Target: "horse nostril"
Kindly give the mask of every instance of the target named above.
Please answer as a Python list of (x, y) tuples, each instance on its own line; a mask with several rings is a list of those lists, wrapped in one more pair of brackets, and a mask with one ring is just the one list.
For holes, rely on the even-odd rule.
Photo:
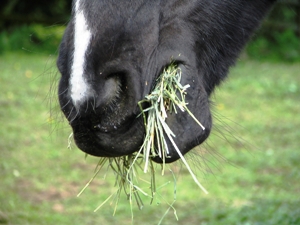
[(115, 102), (119, 99), (121, 93), (124, 85), (124, 78), (123, 74), (115, 73), (114, 73), (101, 80), (102, 84), (97, 82), (95, 90), (96, 90), (96, 107), (99, 108), (109, 105)]

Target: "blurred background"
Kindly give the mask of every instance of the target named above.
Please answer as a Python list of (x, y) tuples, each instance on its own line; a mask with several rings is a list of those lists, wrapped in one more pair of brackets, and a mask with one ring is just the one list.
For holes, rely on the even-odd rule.
[[(116, 191), (113, 173), (101, 171), (96, 178), (81, 196), (76, 196), (93, 175), (98, 159), (90, 156), (86, 158), (84, 154), (76, 148), (69, 137), (71, 130), (58, 108), (57, 95), (57, 83), (60, 77), (55, 65), (59, 44), (70, 15), (72, 1), (62, 0), (43, 1), (35, 0), (1, 0), (0, 5), (0, 84), (1, 88), (0, 101), (0, 224), (37, 224), (157, 224), (162, 220), (161, 224), (242, 224), (249, 225), (300, 224), (300, 53), (300, 0), (282, 0), (277, 3), (242, 54), (235, 67), (231, 69), (228, 80), (212, 95), (212, 107), (215, 127), (209, 140), (187, 157), (200, 182), (209, 190), (208, 196), (201, 192), (183, 165), (179, 162), (169, 166), (175, 173), (168, 173), (164, 176), (157, 175), (158, 193), (152, 204), (147, 196), (143, 196), (144, 208), (140, 211), (133, 200), (132, 205), (123, 194), (118, 203), (112, 198), (96, 212), (93, 211)], [(174, 191), (174, 176), (178, 182)]]

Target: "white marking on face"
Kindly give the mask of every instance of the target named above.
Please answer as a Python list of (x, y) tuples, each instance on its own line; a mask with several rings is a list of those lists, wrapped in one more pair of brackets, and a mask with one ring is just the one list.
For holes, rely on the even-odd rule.
[(87, 98), (89, 94), (89, 86), (87, 82), (84, 77), (84, 72), (86, 62), (85, 58), (86, 52), (90, 42), (91, 37), (91, 33), (88, 26), (82, 9), (80, 9), (80, 0), (77, 0), (75, 6), (75, 24), (74, 31), (75, 29), (74, 38), (74, 49), (73, 64), (72, 64), (70, 80), (71, 98), (75, 107), (79, 106), (81, 102)]

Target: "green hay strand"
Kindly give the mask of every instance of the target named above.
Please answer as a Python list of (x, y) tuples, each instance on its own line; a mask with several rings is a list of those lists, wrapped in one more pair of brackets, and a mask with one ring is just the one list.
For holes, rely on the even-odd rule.
[[(144, 123), (145, 129), (145, 136), (144, 141), (140, 149), (131, 155), (113, 158), (100, 158), (99, 162), (96, 168), (94, 175), (78, 195), (80, 195), (93, 180), (106, 163), (108, 163), (108, 169), (112, 169), (116, 178), (115, 185), (117, 188), (114, 199), (115, 205), (115, 214), (121, 193), (125, 193), (130, 203), (132, 212), (132, 203), (134, 199), (138, 207), (142, 209), (144, 205), (141, 196), (142, 195), (150, 198), (150, 203), (152, 203), (157, 191), (155, 176), (156, 171), (153, 162), (151, 158), (159, 156), (162, 159), (161, 174), (164, 175), (165, 169), (165, 161), (169, 153), (169, 149), (165, 137), (167, 137), (170, 141), (190, 173), (195, 182), (204, 193), (208, 193), (204, 187), (199, 182), (175, 143), (176, 136), (169, 127), (166, 121), (168, 113), (176, 113), (180, 110), (188, 113), (204, 131), (205, 128), (195, 117), (189, 110), (185, 101), (186, 92), (190, 85), (181, 86), (181, 71), (176, 64), (171, 63), (168, 67), (165, 68), (160, 77), (156, 80), (156, 85), (152, 92), (141, 101), (138, 104), (140, 108)], [(151, 175), (149, 184), (150, 194), (140, 188), (139, 183), (138, 171), (140, 170), (147, 174), (150, 170)], [(176, 199), (176, 180), (172, 171), (174, 179), (174, 199), (173, 203), (169, 204), (169, 208), (163, 217), (172, 208), (177, 219), (176, 211), (173, 205)], [(112, 193), (95, 211), (103, 206), (106, 202), (112, 198)], [(148, 108), (143, 108), (142, 105), (148, 105)]]

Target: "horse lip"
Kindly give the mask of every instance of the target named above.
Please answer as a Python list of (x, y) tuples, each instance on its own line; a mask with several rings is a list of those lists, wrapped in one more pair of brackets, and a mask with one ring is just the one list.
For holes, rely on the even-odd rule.
[[(138, 120), (141, 120), (134, 115), (124, 123), (116, 130), (104, 132), (96, 129), (91, 126), (86, 126), (87, 124), (79, 123), (81, 122), (73, 123), (72, 126), (76, 145), (84, 152), (91, 155), (98, 157), (118, 157), (131, 154), (139, 149), (142, 143), (141, 138), (144, 135), (140, 133), (136, 136), (136, 131), (141, 131), (140, 127), (142, 123)], [(124, 143), (122, 138), (126, 137), (126, 140), (130, 140), (134, 136), (134, 142), (126, 141)]]
[(98, 133), (103, 133), (107, 134), (112, 133), (120, 133), (120, 132), (128, 130), (128, 128), (130, 128), (135, 121), (137, 117), (137, 116), (133, 114), (134, 115), (124, 117), (120, 122), (114, 124), (114, 123), (109, 124), (97, 123), (91, 126), (91, 130), (94, 132)]
[(98, 131), (102, 133), (108, 133), (114, 130), (116, 130), (120, 127), (116, 125), (111, 126), (113, 127), (104, 126), (99, 123), (100, 124), (95, 125), (91, 128), (93, 128), (93, 130)]

